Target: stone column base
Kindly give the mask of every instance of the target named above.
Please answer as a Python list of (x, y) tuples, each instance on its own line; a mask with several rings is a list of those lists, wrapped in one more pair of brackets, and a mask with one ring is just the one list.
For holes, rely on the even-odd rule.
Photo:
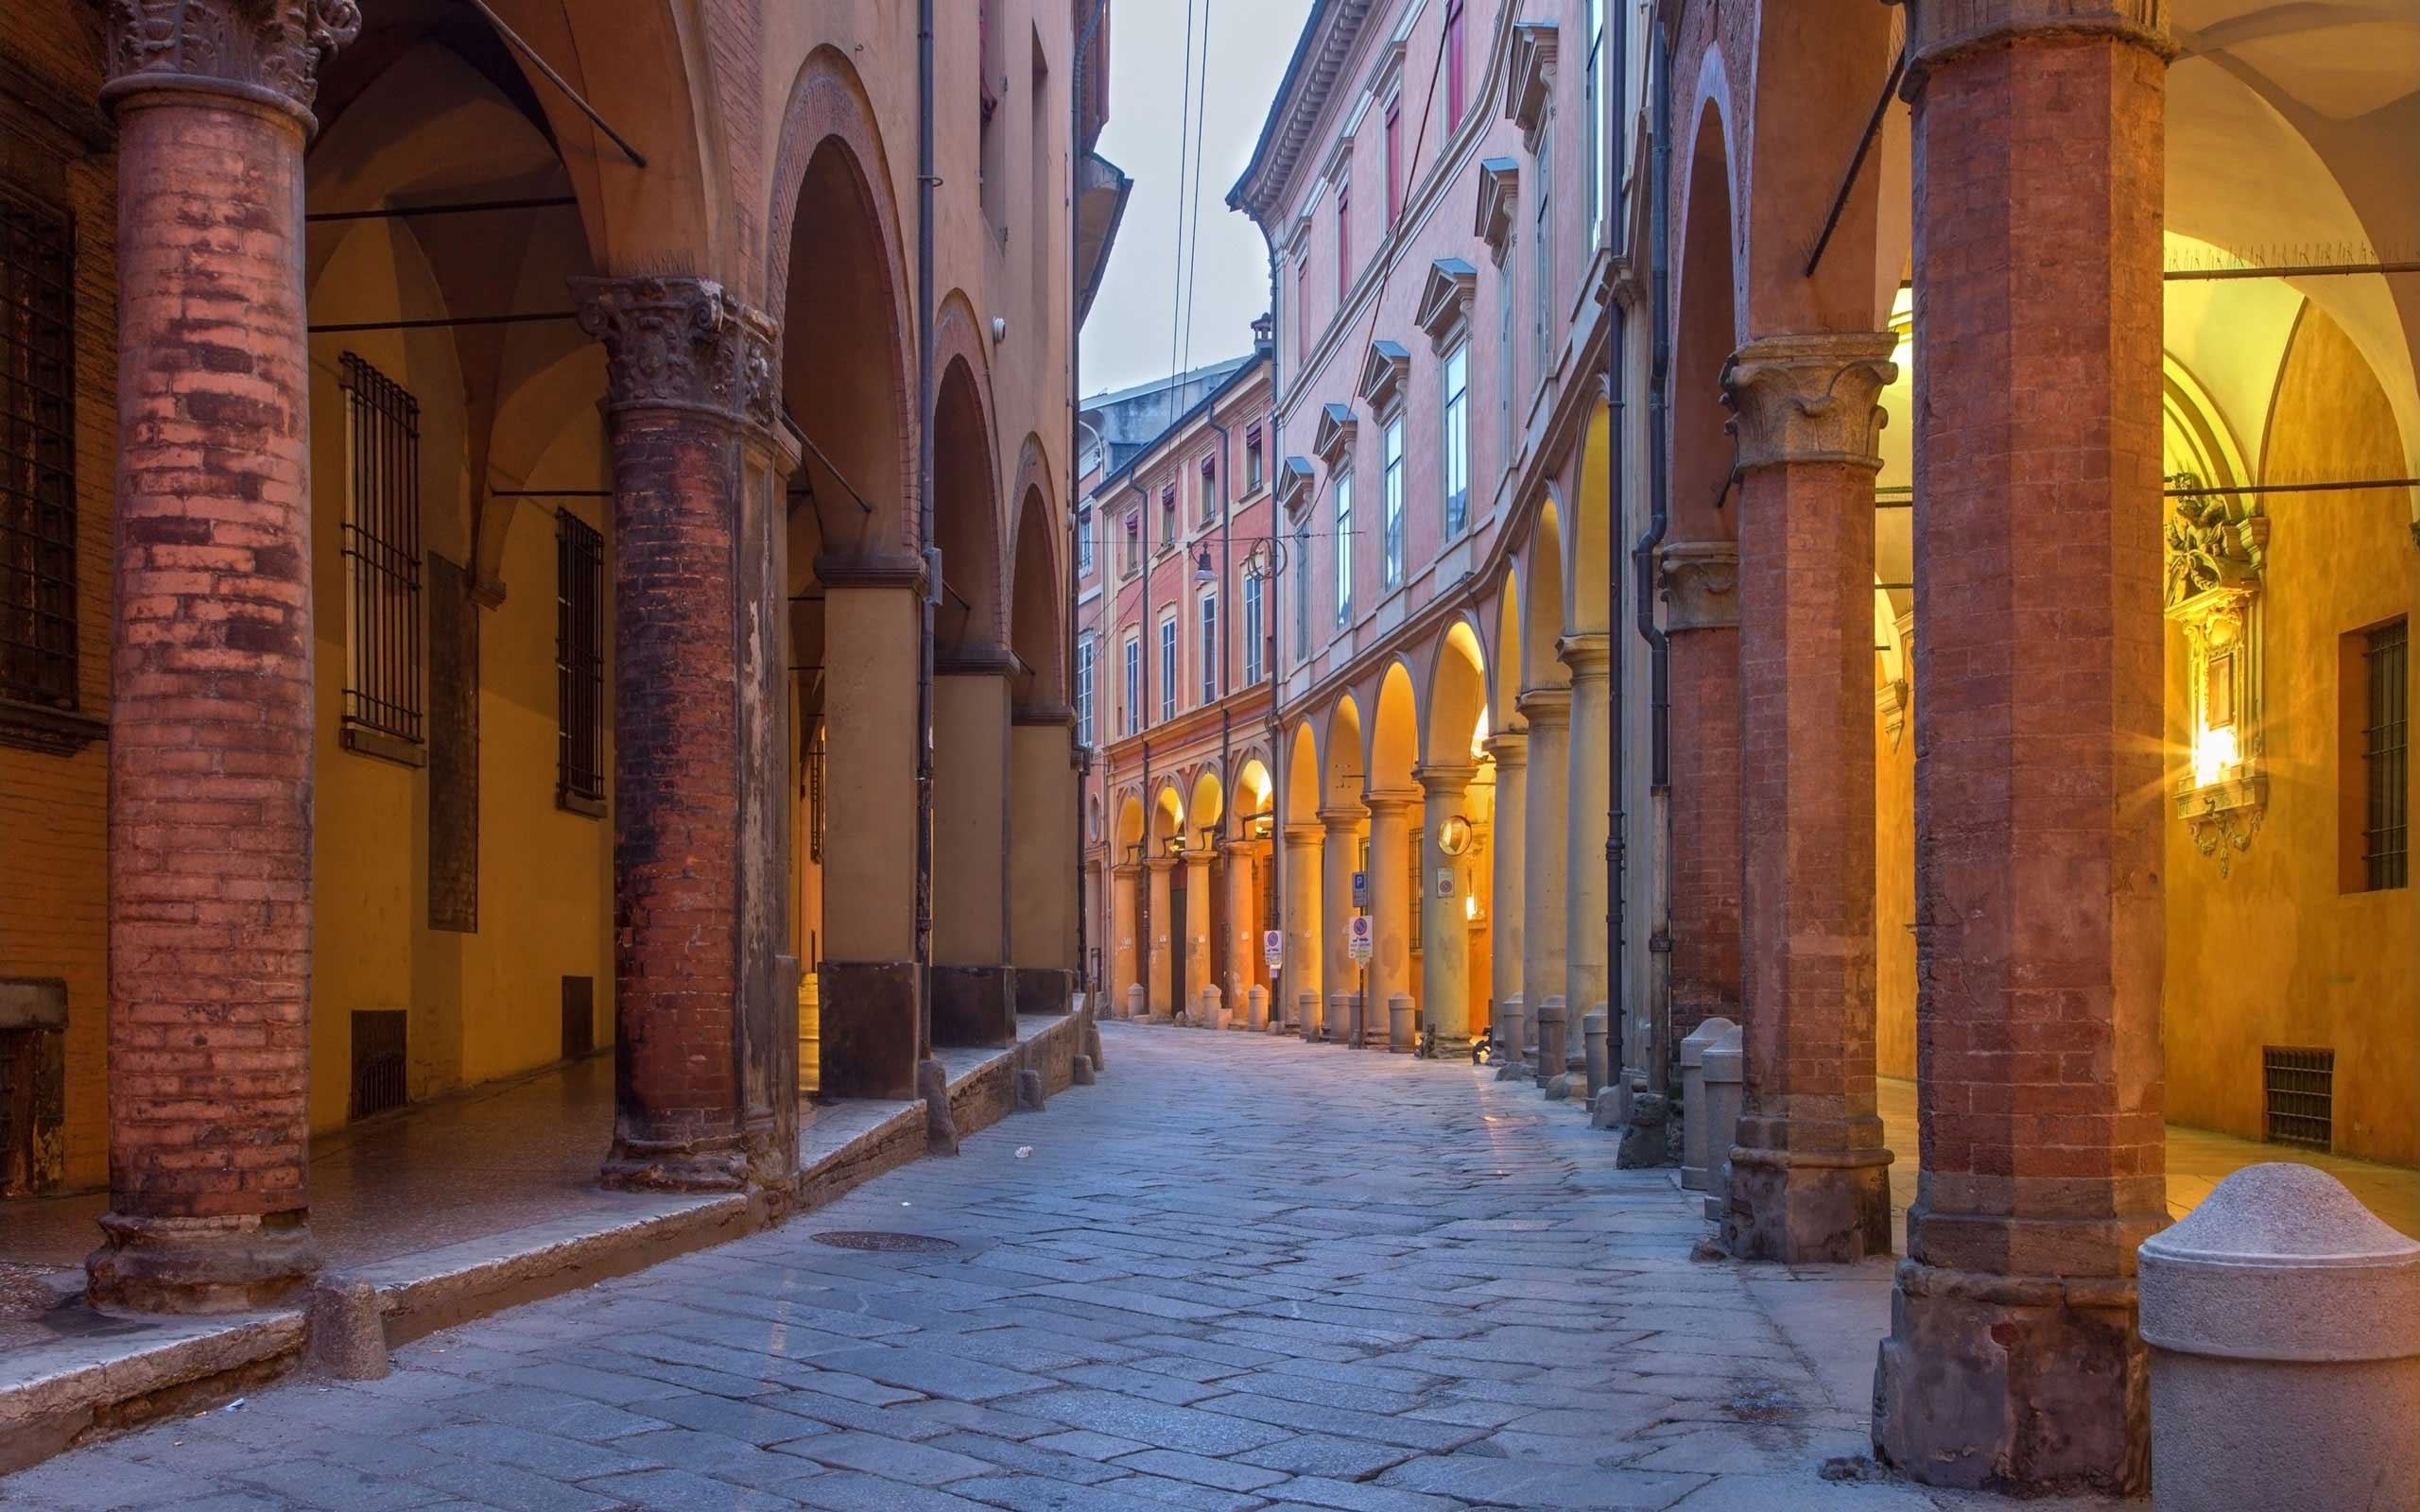
[(1006, 966), (936, 966), (931, 969), (932, 1042), (936, 1047), (1001, 1047), (1016, 1042), (1014, 973)]
[(1018, 1014), (1063, 1014), (1072, 1010), (1075, 993), (1075, 972), (1063, 969), (1017, 967), (1013, 971), (1014, 1011)]
[(921, 1047), (915, 962), (825, 962), (821, 969), (820, 1091), (832, 1097), (906, 1100), (916, 1096), (916, 1070)]
[(251, 1311), (289, 1301), (308, 1288), (321, 1263), (303, 1209), (282, 1213), (208, 1217), (144, 1217), (107, 1212), (99, 1220), (105, 1242), (87, 1258), (87, 1296), (91, 1303), (168, 1314), (221, 1314)]
[(1893, 1251), (1888, 1169), (1893, 1158), (1890, 1150), (1784, 1151), (1738, 1146), (1730, 1151), (1732, 1173), (1722, 1225), (1722, 1242), (1734, 1259), (1801, 1263), (1850, 1263)]
[(761, 1133), (715, 1135), (682, 1141), (638, 1141), (616, 1135), (601, 1173), (600, 1183), (610, 1189), (630, 1191), (738, 1192), (773, 1184), (765, 1179), (772, 1168), (773, 1152), (768, 1140)]
[(2141, 1493), (2148, 1483), (2150, 1445), (2149, 1354), (2135, 1332), (2135, 1286), (2132, 1278), (2019, 1278), (1945, 1270), (1905, 1260), (1898, 1267), (1891, 1335), (1879, 1346), (1872, 1432), (1876, 1457), (1919, 1481), (1940, 1486), (2043, 1495), (2088, 1491), (2123, 1496)]

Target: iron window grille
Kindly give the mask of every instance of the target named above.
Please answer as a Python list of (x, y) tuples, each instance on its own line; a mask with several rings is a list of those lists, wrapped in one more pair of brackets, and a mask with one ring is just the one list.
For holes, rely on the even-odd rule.
[(78, 639), (76, 592), (76, 511), (73, 468), (74, 350), (73, 342), (74, 261), (71, 223), (63, 211), (0, 191), (0, 696), (68, 712), (78, 703)]
[(605, 795), (603, 731), (604, 631), (601, 585), (604, 558), (601, 533), (566, 510), (557, 512), (558, 621), (557, 660), (559, 719), (558, 802), (566, 804), (601, 802)]
[(2332, 1150), (2332, 1089), (2334, 1052), (2330, 1048), (2264, 1047), (2262, 1064), (2266, 1142), (2326, 1152)]
[(2409, 690), (2408, 619), (2398, 619), (2366, 632), (2363, 650), (2368, 693), (2363, 739), (2363, 761), (2367, 803), (2363, 843), (2365, 885), (2372, 890), (2408, 886), (2409, 772), (2408, 767)]
[(347, 396), (349, 490), (342, 540), (349, 582), (348, 610), (349, 675), (342, 712), (348, 724), (413, 746), (423, 741), (423, 664), (417, 402), (408, 391), (354, 352), (343, 353), (341, 384)]

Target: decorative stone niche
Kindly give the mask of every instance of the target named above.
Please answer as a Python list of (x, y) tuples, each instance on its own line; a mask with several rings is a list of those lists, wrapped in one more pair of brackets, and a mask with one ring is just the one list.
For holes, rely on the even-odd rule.
[[(2263, 712), (2261, 592), (2270, 523), (2256, 498), (2218, 492), (2175, 498), (2166, 527), (2165, 613), (2183, 629), (2187, 652), (2187, 756), (2174, 792), (2177, 813), (2203, 855), (2215, 859), (2223, 878), (2236, 855), (2248, 851), (2264, 816), (2268, 794)], [(2200, 476), (2188, 472), (2169, 477), (2170, 487), (2204, 488)]]

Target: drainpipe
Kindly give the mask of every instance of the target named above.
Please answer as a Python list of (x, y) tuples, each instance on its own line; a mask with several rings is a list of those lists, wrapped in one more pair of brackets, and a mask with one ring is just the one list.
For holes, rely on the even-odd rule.
[[(1233, 580), (1232, 528), (1228, 471), (1230, 431), (1217, 421), (1215, 400), (1204, 412), (1205, 424), (1218, 438), (1217, 484), (1220, 514), (1221, 561), (1219, 586), (1219, 687), (1220, 697), (1220, 766), (1222, 788), (1221, 831), (1233, 830), (1236, 794), (1231, 749), (1232, 630), (1227, 618), (1235, 606), (1225, 599), (1225, 592)], [(1227, 920), (1227, 938), (1232, 945), (1236, 921)], [(1232, 865), (1221, 843), (1222, 865)]]
[[(1626, 943), (1625, 660), (1617, 648), (1610, 662), (1610, 812), (1607, 848), (1608, 948), (1611, 1030), (1617, 1047), (1629, 1044)], [(1607, 531), (1609, 606), (1609, 628), (1619, 621), (1621, 505), (1624, 490), (1626, 398), (1623, 387), (1626, 361), (1627, 312), (1607, 291), (1604, 309), (1610, 324), (1604, 386), (1608, 404)], [(1609, 115), (1602, 192), (1609, 250), (1617, 242), (1619, 166), (1627, 162), (1627, 20), (1616, 7), (1605, 20), (1611, 33), (1609, 65), (1602, 75), (1605, 97), (1597, 102)], [(1647, 1082), (1660, 1091), (1664, 1079), (1659, 1057), (1650, 1053)]]
[[(1653, 38), (1650, 89), (1654, 112), (1651, 195), (1651, 309), (1652, 332), (1649, 439), (1651, 524), (1634, 547), (1634, 624), (1651, 651), (1651, 812), (1653, 830), (1663, 842), (1656, 854), (1659, 868), (1669, 868), (1668, 641), (1653, 616), (1655, 557), (1668, 530), (1669, 512), (1668, 380), (1670, 361), (1669, 301), (1670, 39), (1659, 28)], [(1669, 959), (1671, 941), (1668, 879), (1658, 879), (1656, 924), (1650, 940), (1649, 1012), (1651, 1018), (1651, 1040), (1660, 1044), (1668, 1024)], [(1659, 1055), (1648, 1071), (1651, 1083), (1661, 1085), (1666, 1073)]]
[(934, 816), (934, 688), (935, 612), (942, 589), (942, 564), (935, 540), (933, 412), (936, 356), (934, 228), (936, 175), (934, 149), (934, 0), (918, 0), (918, 169), (917, 323), (919, 339), (917, 472), (920, 545), (926, 579), (922, 608), (918, 678), (917, 810), (914, 956), (918, 981), (920, 1054), (931, 1053), (932, 891)]
[[(1079, 600), (1076, 567), (1080, 547), (1074, 537), (1080, 516), (1079, 491), (1082, 467), (1077, 434), (1080, 422), (1080, 287), (1084, 273), (1078, 252), (1080, 235), (1079, 177), (1082, 148), (1085, 64), (1108, 0), (1096, 0), (1076, 42), (1070, 73), (1067, 203), (1067, 246), (1070, 258), (1067, 318), (1068, 489), (1071, 542), (1066, 583), (1065, 686), (1072, 695), (1075, 685), (1076, 624)], [(1084, 797), (1091, 766), (1091, 750), (1082, 744), (1080, 727), (1071, 730), (1071, 753), (1079, 780), (1074, 862), (1077, 929), (1076, 978), (1086, 986), (1088, 1005), (1098, 1015), (1098, 985), (1088, 971), (1089, 909)], [(1107, 466), (1106, 445), (1101, 448), (1102, 464)]]
[[(1140, 785), (1142, 807), (1141, 856), (1147, 864), (1151, 852), (1152, 795), (1150, 708), (1150, 670), (1157, 650), (1151, 643), (1150, 579), (1152, 566), (1150, 537), (1149, 490), (1130, 474), (1126, 489), (1138, 499), (1139, 602), (1137, 645), (1141, 706), (1133, 712), (1140, 735)], [(1147, 1016), (1149, 1011), (1149, 984), (1152, 960), (1150, 894), (1146, 873), (1136, 881), (1136, 914), (1138, 934), (1139, 981), (1145, 986)]]

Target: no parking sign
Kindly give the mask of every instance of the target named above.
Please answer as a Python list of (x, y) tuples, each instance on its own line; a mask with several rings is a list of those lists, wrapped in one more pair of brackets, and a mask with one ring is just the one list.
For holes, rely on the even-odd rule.
[(1374, 954), (1374, 939), (1371, 918), (1366, 915), (1356, 915), (1350, 921), (1348, 936), (1348, 954), (1356, 965), (1367, 965)]

